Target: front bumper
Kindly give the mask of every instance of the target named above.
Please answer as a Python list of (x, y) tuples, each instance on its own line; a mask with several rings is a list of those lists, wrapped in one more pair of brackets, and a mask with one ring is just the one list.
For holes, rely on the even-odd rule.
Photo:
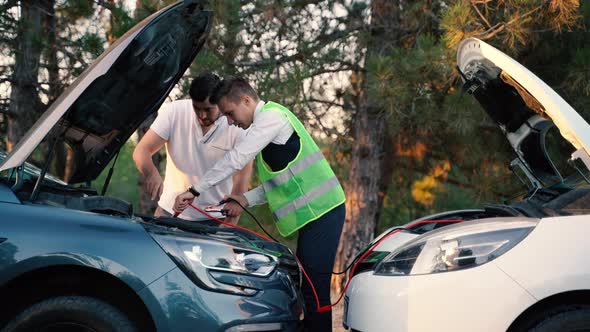
[(366, 332), (373, 331), (505, 331), (521, 312), (537, 301), (532, 296), (497, 267), (494, 261), (475, 268), (459, 271), (427, 275), (407, 276), (375, 276), (372, 271), (359, 274), (353, 278), (346, 294), (348, 301), (344, 321), (350, 329)]
[(140, 294), (152, 315), (158, 331), (256, 331), (292, 331), (297, 331), (301, 324), (303, 308), (299, 292), (295, 290), (285, 273), (277, 271), (269, 278), (268, 287), (253, 296), (244, 296), (221, 293), (203, 289), (197, 286), (179, 269), (175, 268), (142, 290)]

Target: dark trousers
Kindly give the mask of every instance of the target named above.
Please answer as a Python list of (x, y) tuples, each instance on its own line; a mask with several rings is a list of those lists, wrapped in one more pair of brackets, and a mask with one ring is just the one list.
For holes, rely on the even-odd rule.
[[(330, 211), (318, 219), (309, 223), (299, 230), (299, 234), (297, 248), (297, 255), (314, 285), (319, 298), (320, 306), (331, 304), (330, 297), (331, 273), (332, 272), (336, 254), (346, 214), (345, 205), (341, 204)], [(332, 320), (331, 311), (320, 313), (317, 312), (317, 307), (315, 298), (311, 287), (305, 278), (303, 278), (302, 291), (306, 307), (305, 319), (304, 323), (307, 330), (313, 332), (332, 332)]]

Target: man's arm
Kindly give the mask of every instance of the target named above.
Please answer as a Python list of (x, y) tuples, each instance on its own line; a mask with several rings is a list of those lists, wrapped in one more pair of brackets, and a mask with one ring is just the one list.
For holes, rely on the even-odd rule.
[(234, 174), (232, 178), (233, 185), (231, 194), (242, 194), (248, 190), (249, 185), (253, 170), (253, 166), (254, 160), (248, 162), (244, 168)]
[[(254, 161), (249, 161), (244, 168), (234, 174), (232, 178), (233, 185), (231, 193), (233, 195), (241, 195), (248, 190), (249, 185), (253, 169), (253, 165)], [(233, 224), (237, 224), (241, 213), (241, 209), (239, 209), (234, 213), (228, 213), (226, 221)]]
[(166, 141), (153, 131), (150, 128), (138, 143), (133, 153), (133, 159), (139, 172), (145, 177), (144, 190), (146, 190), (150, 193), (152, 201), (161, 195), (163, 189), (163, 180), (154, 164), (152, 160), (152, 156), (163, 147)]

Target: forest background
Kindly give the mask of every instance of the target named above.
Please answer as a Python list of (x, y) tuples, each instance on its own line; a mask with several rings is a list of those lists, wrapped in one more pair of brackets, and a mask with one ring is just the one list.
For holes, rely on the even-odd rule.
[[(499, 129), (469, 95), (461, 96), (461, 81), (456, 70), (456, 47), (466, 37), (478, 37), (514, 57), (550, 85), (587, 120), (590, 115), (590, 2), (577, 0), (264, 0), (222, 0), (209, 2), (214, 15), (214, 26), (205, 46), (167, 100), (187, 98), (191, 78), (206, 70), (222, 75), (240, 75), (249, 79), (258, 89), (262, 98), (286, 105), (297, 114), (316, 138), (344, 186), (347, 197), (347, 218), (334, 270), (342, 270), (360, 249), (384, 229), (439, 211), (481, 207), (488, 203), (506, 202), (522, 196), (528, 190), (509, 170), (508, 165), (515, 156)], [(0, 148), (9, 151), (62, 91), (97, 57), (137, 22), (175, 1), (136, 0), (0, 0)], [(150, 213), (156, 205), (141, 189), (142, 180), (134, 166), (131, 156), (134, 146), (149, 127), (151, 117), (122, 150), (107, 194), (131, 201), (138, 212)], [(58, 145), (50, 173), (67, 180), (70, 149)], [(252, 209), (269, 231), (276, 233), (267, 208), (263, 206)], [(153, 159), (163, 173), (165, 166), (165, 151), (161, 151)], [(31, 157), (37, 163), (48, 147), (42, 145)], [(256, 230), (254, 222), (244, 215), (240, 223)], [(106, 174), (102, 174), (91, 186), (101, 189)], [(340, 283), (335, 282), (334, 291), (340, 291)], [(286, 240), (293, 247), (295, 242), (291, 238)], [(259, 183), (255, 176), (252, 187)]]

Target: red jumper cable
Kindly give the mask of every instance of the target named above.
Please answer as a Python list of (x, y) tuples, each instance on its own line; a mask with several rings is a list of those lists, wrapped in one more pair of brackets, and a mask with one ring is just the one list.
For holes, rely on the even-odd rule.
[[(384, 240), (390, 236), (396, 234), (400, 231), (410, 229), (421, 224), (436, 223), (456, 223), (461, 222), (464, 220), (456, 219), (449, 219), (447, 220), (427, 220), (417, 221), (406, 226), (395, 230), (384, 236), (375, 243), (365, 252), (358, 258), (350, 271), (349, 276), (353, 276), (357, 265), (367, 256)], [(316, 312), (325, 312), (329, 311), (340, 302), (346, 291), (352, 278), (348, 278), (344, 288), (340, 296), (336, 302), (325, 306), (320, 306), (319, 299), (314, 285), (305, 270), (297, 255), (295, 257), (306, 279), (310, 285), (316, 301)], [(189, 202), (189, 206), (209, 218), (229, 227), (233, 227), (250, 233), (271, 242), (276, 242), (265, 236), (247, 228), (232, 224), (215, 217), (195, 206)], [(175, 213), (174, 216), (177, 217), (180, 213)]]

